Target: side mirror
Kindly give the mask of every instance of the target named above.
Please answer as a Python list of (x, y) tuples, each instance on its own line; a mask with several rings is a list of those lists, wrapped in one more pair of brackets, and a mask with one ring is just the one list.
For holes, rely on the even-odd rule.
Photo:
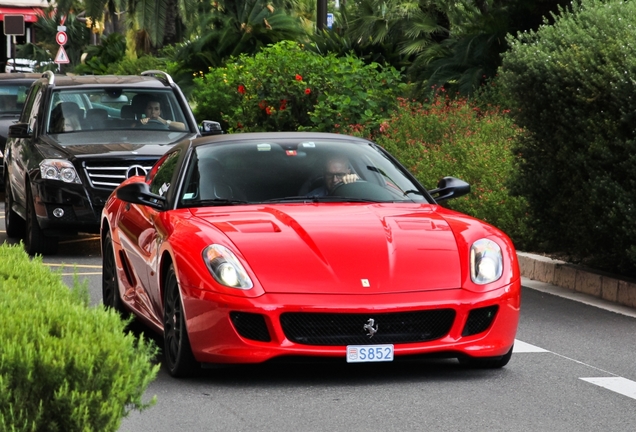
[(135, 182), (119, 187), (116, 191), (116, 197), (122, 201), (134, 204), (138, 204), (148, 206), (157, 210), (163, 210), (166, 202), (165, 197), (151, 193), (148, 184), (144, 182)]
[(468, 194), (470, 191), (470, 185), (463, 181), (454, 177), (444, 177), (437, 183), (437, 188), (429, 191), (429, 192), (437, 202), (448, 199), (455, 198)]
[(8, 137), (11, 138), (27, 138), (31, 137), (31, 133), (29, 133), (29, 125), (26, 123), (17, 123), (9, 126)]
[(204, 120), (201, 125), (200, 128), (201, 135), (204, 136), (222, 134), (224, 133), (219, 122), (207, 120)]

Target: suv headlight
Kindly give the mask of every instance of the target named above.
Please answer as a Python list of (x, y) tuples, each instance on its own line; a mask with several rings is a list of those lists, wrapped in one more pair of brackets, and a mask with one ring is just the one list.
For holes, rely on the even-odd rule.
[(41, 177), (45, 179), (62, 181), (66, 183), (74, 183), (81, 184), (81, 181), (74, 167), (71, 162), (67, 160), (51, 159), (44, 159), (40, 164)]
[(498, 244), (491, 240), (485, 239), (481, 239), (473, 243), (470, 250), (470, 264), (471, 278), (474, 283), (481, 285), (491, 283), (497, 280), (501, 277), (503, 269), (503, 259), (501, 249)]
[(253, 287), (253, 284), (247, 273), (236, 256), (227, 248), (221, 245), (213, 244), (204, 249), (203, 254), (203, 258), (210, 272), (216, 281), (223, 285), (234, 288), (247, 290)]

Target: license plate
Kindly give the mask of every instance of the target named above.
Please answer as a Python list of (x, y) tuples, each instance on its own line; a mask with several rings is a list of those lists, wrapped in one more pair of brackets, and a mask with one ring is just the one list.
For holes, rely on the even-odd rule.
[(347, 353), (346, 355), (348, 363), (369, 362), (380, 362), (393, 361), (394, 357), (394, 346), (390, 343), (385, 345), (353, 345), (347, 346)]

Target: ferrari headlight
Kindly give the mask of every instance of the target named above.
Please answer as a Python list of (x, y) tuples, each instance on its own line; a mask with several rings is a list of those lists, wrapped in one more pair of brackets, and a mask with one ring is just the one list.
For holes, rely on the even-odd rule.
[(81, 181), (74, 167), (71, 162), (67, 160), (51, 159), (44, 159), (40, 164), (40, 171), (43, 179), (56, 180), (62, 181), (66, 183), (74, 183), (81, 184)]
[(223, 285), (234, 288), (246, 290), (252, 288), (253, 284), (247, 273), (235, 255), (227, 248), (221, 245), (214, 244), (207, 247), (203, 252), (203, 258), (210, 272), (216, 281)]
[(503, 259), (501, 249), (498, 244), (491, 240), (486, 239), (482, 239), (473, 243), (470, 252), (470, 264), (471, 278), (474, 283), (482, 285), (496, 281), (501, 277), (503, 269)]

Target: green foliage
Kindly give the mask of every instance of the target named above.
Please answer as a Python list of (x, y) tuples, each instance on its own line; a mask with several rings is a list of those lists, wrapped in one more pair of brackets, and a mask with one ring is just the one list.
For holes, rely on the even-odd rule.
[(636, 131), (636, 82), (632, 79), (636, 71), (636, 28), (633, 24), (636, 8), (635, 2), (587, 0), (574, 4), (574, 11), (561, 13), (554, 25), (510, 38), (511, 50), (504, 58), (500, 81), (516, 103), (515, 115), (519, 123), (532, 135), (517, 148), (524, 160), (515, 183), (515, 190), (527, 198), (531, 208), (535, 229), (541, 233), (542, 249), (567, 253), (572, 257), (607, 270), (636, 274)]
[(119, 75), (138, 75), (142, 72), (149, 70), (166, 70), (166, 61), (164, 58), (145, 55), (140, 57), (134, 58), (125, 57), (119, 62), (112, 65), (108, 68), (109, 73)]
[(155, 402), (154, 398), (146, 403), (141, 400), (144, 392), (157, 373), (160, 366), (151, 363), (158, 350), (152, 343), (124, 331), (126, 325), (115, 311), (105, 311), (102, 307), (89, 308), (86, 286), (77, 285), (71, 290), (63, 283), (59, 274), (55, 274), (43, 265), (40, 258), (30, 260), (21, 245), (0, 245), (0, 314), (3, 318), (0, 328), (0, 431), (117, 431), (122, 417), (132, 410), (143, 410)]
[(192, 98), (196, 105), (195, 114), (198, 119), (222, 119), (227, 130), (234, 131), (269, 131), (298, 130), (335, 131), (348, 124), (364, 123), (374, 126), (387, 116), (402, 88), (400, 73), (393, 68), (373, 64), (367, 65), (353, 56), (338, 58), (333, 55), (322, 56), (304, 49), (294, 42), (281, 42), (265, 49), (253, 57), (245, 55), (235, 58), (224, 67), (213, 69), (195, 79), (195, 90)]
[(523, 198), (510, 196), (507, 183), (518, 162), (511, 149), (522, 133), (505, 114), (495, 109), (483, 111), (470, 104), (464, 99), (451, 100), (440, 91), (429, 106), (402, 100), (399, 107), (390, 119), (381, 126), (380, 133), (374, 137), (375, 141), (397, 157), (403, 165), (412, 172), (427, 189), (433, 189), (443, 176), (455, 176), (471, 184), (471, 194), (447, 202), (449, 207), (483, 220), (505, 231), (521, 247), (527, 238), (526, 225), (526, 204)]
[(112, 65), (120, 61), (124, 58), (126, 51), (126, 41), (124, 36), (118, 33), (112, 33), (102, 40), (100, 45), (92, 45), (87, 48), (87, 56), (84, 63), (75, 67), (74, 72), (78, 74), (108, 74)]

